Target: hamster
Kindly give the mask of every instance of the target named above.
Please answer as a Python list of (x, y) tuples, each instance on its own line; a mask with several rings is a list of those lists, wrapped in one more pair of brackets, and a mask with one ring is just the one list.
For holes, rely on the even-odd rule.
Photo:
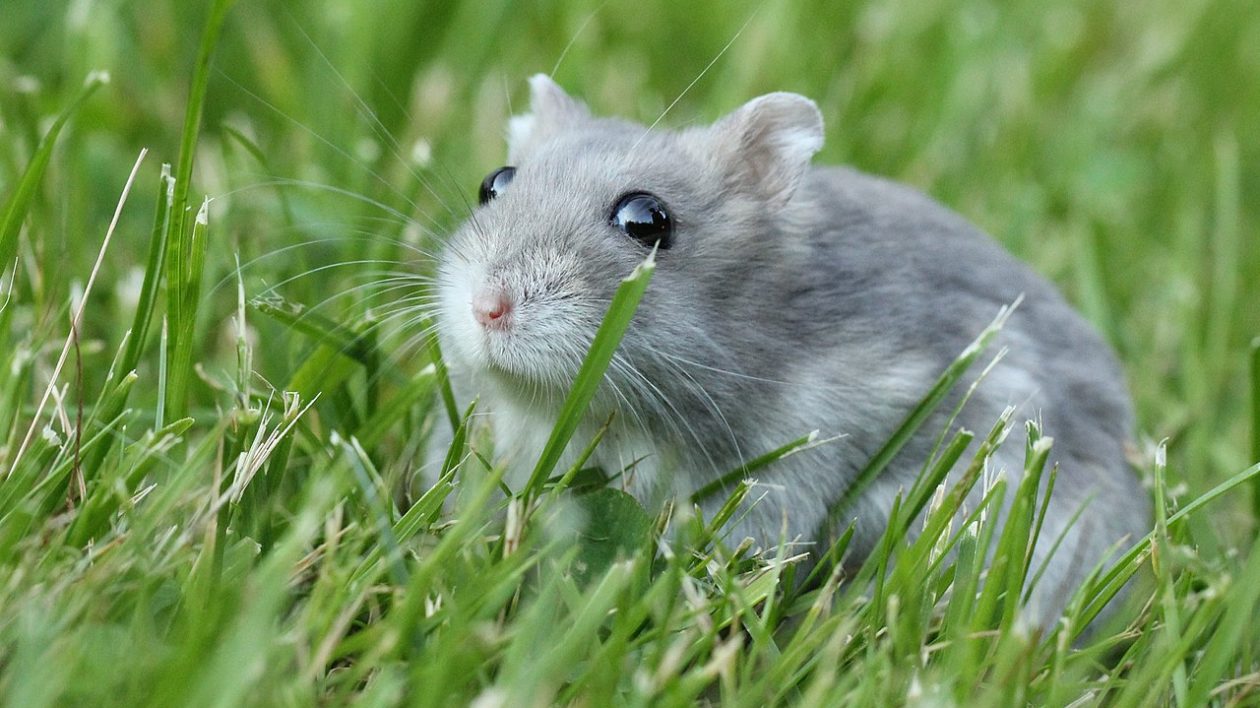
[[(508, 166), (490, 172), (480, 190), (481, 204), (451, 237), (439, 259), (437, 331), (455, 391), (465, 401), (476, 395), (491, 427), (496, 458), (508, 464), (508, 486), (521, 488), (548, 437), (562, 402), (620, 281), (656, 247), (654, 277), (567, 455), (575, 456), (614, 412), (613, 422), (593, 462), (622, 475), (617, 483), (648, 506), (687, 496), (748, 460), (816, 430), (839, 439), (774, 463), (756, 475), (760, 481), (727, 531), (731, 546), (746, 537), (771, 551), (785, 538), (793, 552), (824, 552), (829, 512), (863, 468), (943, 371), (1004, 306), (1024, 296), (997, 340), (1010, 351), (982, 382), (956, 423), (984, 435), (1008, 406), (1017, 406), (1017, 419), (1037, 419), (1054, 442), (1050, 462), (1061, 467), (1033, 565), (1038, 568), (1057, 537), (1066, 534), (1032, 596), (1031, 609), (1045, 625), (1084, 577), (1118, 543), (1140, 539), (1150, 528), (1148, 496), (1124, 455), (1134, 420), (1121, 370), (1109, 348), (1053, 287), (963, 218), (909, 187), (842, 167), (810, 166), (824, 139), (823, 118), (812, 100), (786, 92), (753, 99), (711, 125), (672, 131), (594, 115), (544, 74), (530, 78), (531, 112), (509, 121)], [(895, 495), (912, 485), (961, 392), (957, 393), (852, 505), (851, 562), (868, 555), (885, 527)], [(1023, 471), (1024, 427), (1017, 424), (990, 463), (1015, 483)], [(725, 500), (719, 493), (700, 504), (707, 517)]]

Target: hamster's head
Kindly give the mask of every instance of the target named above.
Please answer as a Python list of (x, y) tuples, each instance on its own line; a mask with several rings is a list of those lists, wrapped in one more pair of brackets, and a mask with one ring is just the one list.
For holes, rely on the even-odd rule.
[[(438, 270), (438, 330), (447, 360), (482, 386), (486, 382), (533, 402), (542, 394), (566, 392), (621, 280), (657, 248), (655, 275), (609, 371), (609, 377), (632, 377), (663, 357), (680, 356), (708, 366), (721, 366), (722, 348), (733, 346), (763, 312), (757, 272), (787, 245), (777, 238), (798, 187), (823, 139), (822, 119), (814, 103), (800, 96), (777, 92), (753, 100), (711, 125), (672, 131), (596, 116), (544, 75), (531, 78), (531, 110), (509, 122), (508, 165), (491, 170), (480, 187), (480, 203), (447, 243)], [(646, 386), (627, 382), (625, 394)]]

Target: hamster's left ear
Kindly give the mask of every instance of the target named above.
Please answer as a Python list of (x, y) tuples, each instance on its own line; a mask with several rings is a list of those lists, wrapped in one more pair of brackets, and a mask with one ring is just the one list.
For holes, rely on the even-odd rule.
[(508, 159), (510, 164), (517, 164), (522, 157), (539, 145), (576, 124), (590, 118), (589, 109), (581, 102), (572, 98), (548, 76), (540, 73), (529, 78), (530, 92), (530, 113), (510, 118), (508, 140)]
[(797, 94), (780, 92), (765, 95), (752, 100), (715, 123), (709, 130), (713, 148), (712, 155), (726, 172), (729, 187), (763, 198), (774, 207), (781, 207), (788, 202), (807, 170), (812, 157), (823, 147), (824, 131), (822, 115), (814, 102)]

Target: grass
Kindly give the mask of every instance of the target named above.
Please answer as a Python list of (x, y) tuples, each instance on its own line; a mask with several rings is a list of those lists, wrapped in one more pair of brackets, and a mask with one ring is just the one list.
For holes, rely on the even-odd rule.
[[(1260, 250), (1254, 247), (1260, 215), (1260, 7), (1244, 0), (1177, 2), (768, 2), (513, 3), (321, 2), (64, 3), (10, 0), (0, 23), (0, 551), (0, 694), (9, 705), (136, 704), (685, 704), (1248, 705), (1260, 702), (1260, 544), (1252, 543), (1260, 513)], [(711, 119), (759, 92), (791, 89), (817, 98), (829, 123), (822, 162), (844, 162), (915, 184), (964, 213), (1057, 283), (1121, 353), (1138, 410), (1140, 463), (1158, 503), (1155, 529), (1073, 597), (1065, 621), (1044, 636), (1021, 622), (1018, 601), (1037, 573), (1027, 555), (1042, 513), (1035, 484), (990, 486), (986, 504), (960, 525), (953, 514), (1012, 418), (974, 435), (946, 429), (923, 479), (900, 500), (879, 551), (845, 584), (825, 567), (800, 591), (795, 567), (721, 544), (720, 525), (749, 490), (742, 477), (819, 440), (808, 435), (753, 459), (708, 493), (731, 495), (715, 519), (699, 519), (683, 506), (646, 510), (580, 465), (565, 470), (545, 455), (528, 488), (503, 496), (501, 475), (468, 422), (476, 403), (454, 399), (414, 308), (442, 236), (460, 220), (480, 178), (503, 161), (503, 122), (525, 99), (525, 76), (552, 70), (561, 84), (602, 112), (675, 125)], [(612, 310), (552, 440), (591, 449), (572, 424), (645, 286), (649, 267)], [(436, 485), (409, 489), (434, 425), (458, 430)], [(1086, 625), (1132, 574), (1143, 576), (1124, 615), (1084, 635)], [(993, 353), (978, 346), (947, 372), (942, 386), (968, 385)], [(1027, 472), (1052, 477), (1043, 443), (1027, 447)], [(1003, 526), (984, 510), (1011, 494), (1019, 511)], [(934, 481), (956, 467), (965, 481), (940, 493)], [(901, 533), (926, 508), (925, 532), (913, 541)], [(841, 556), (850, 537), (839, 528), (830, 553)], [(993, 548), (1002, 560), (983, 574), (980, 560)]]

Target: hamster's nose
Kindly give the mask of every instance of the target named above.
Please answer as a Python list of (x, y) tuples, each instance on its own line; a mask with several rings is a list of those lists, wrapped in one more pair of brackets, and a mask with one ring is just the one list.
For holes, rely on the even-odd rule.
[(474, 319), (483, 327), (489, 329), (502, 329), (508, 325), (513, 307), (511, 299), (505, 293), (497, 291), (483, 291), (474, 296), (471, 303)]

